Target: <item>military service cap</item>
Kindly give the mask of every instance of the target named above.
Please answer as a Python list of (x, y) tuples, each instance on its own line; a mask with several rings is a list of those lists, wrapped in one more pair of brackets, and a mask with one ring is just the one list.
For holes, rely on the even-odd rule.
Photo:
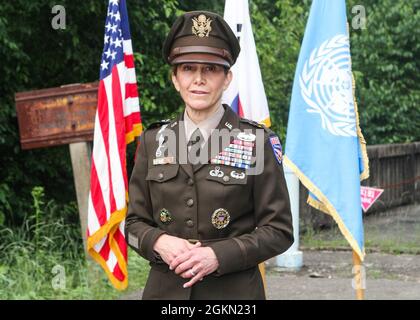
[(225, 66), (229, 68), (235, 63), (240, 51), (239, 41), (225, 20), (220, 16), (214, 13), (205, 11), (194, 11), (188, 12), (177, 18), (170, 30), (163, 46), (163, 55), (166, 62), (172, 65), (191, 62), (216, 64)]

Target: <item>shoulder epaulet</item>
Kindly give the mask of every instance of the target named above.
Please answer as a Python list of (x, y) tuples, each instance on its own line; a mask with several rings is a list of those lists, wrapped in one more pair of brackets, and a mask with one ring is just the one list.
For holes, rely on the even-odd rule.
[(159, 120), (154, 122), (149, 125), (148, 129), (158, 128), (162, 126), (163, 125), (167, 124), (171, 122), (171, 119), (165, 119), (163, 120)]
[(271, 130), (263, 124), (257, 122), (249, 119), (243, 118), (241, 118), (240, 121), (246, 123), (247, 123), (254, 126), (258, 128), (262, 128), (268, 133), (272, 132), (272, 130)]

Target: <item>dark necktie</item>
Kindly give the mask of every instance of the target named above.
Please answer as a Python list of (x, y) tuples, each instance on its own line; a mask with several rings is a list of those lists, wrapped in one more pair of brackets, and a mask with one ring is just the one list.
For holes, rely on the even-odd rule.
[(189, 141), (187, 145), (190, 159), (192, 162), (196, 162), (193, 160), (197, 158), (200, 156), (200, 150), (204, 142), (204, 138), (200, 130), (197, 128), (192, 134)]

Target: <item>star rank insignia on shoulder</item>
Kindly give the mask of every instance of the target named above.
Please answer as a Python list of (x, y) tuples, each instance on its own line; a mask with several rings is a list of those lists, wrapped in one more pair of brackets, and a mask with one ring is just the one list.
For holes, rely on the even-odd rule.
[(154, 122), (149, 125), (148, 129), (158, 128), (166, 124), (168, 124), (173, 120), (169, 119), (165, 119), (163, 120), (159, 120)]
[(262, 128), (266, 129), (268, 128), (264, 125), (255, 121), (248, 119), (244, 118), (240, 118), (240, 121), (246, 123), (250, 124), (258, 128)]

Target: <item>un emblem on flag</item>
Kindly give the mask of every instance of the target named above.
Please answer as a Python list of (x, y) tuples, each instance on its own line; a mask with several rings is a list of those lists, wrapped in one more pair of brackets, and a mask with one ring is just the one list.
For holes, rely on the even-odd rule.
[(356, 136), (356, 118), (353, 91), (353, 81), (351, 69), (351, 63), (349, 41), (348, 36), (341, 34), (325, 41), (317, 48), (312, 51), (309, 59), (305, 61), (299, 80), (301, 94), (308, 106), (307, 112), (319, 114), (322, 122), (322, 128), (327, 130), (332, 134), (337, 136), (352, 137)]

